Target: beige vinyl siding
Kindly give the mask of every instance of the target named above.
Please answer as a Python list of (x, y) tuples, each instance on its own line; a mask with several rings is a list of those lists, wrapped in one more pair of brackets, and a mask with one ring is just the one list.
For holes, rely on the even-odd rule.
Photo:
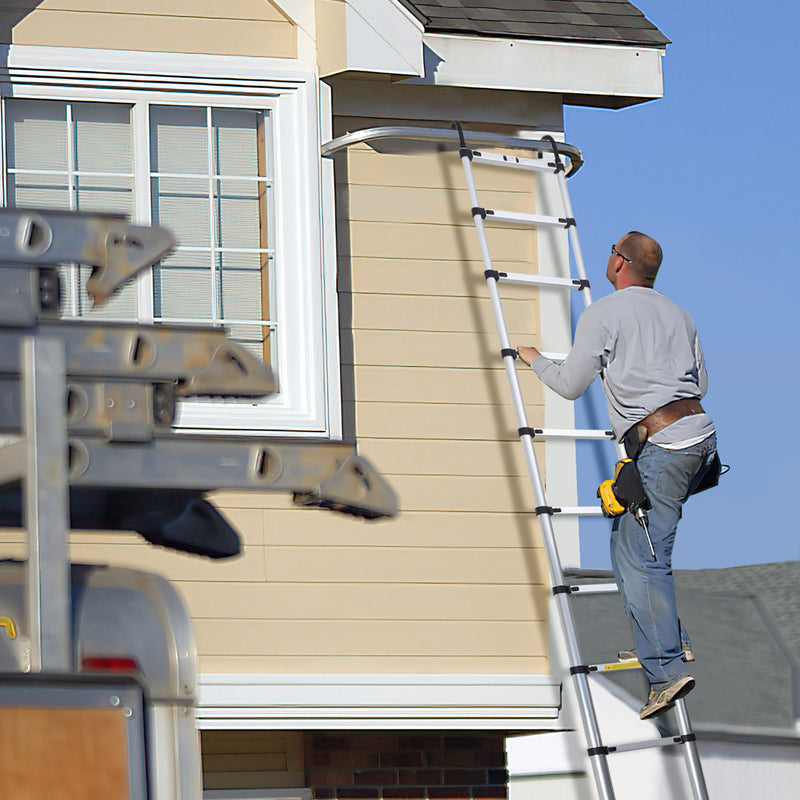
[[(401, 495), (402, 513), (395, 521), (370, 523), (314, 509), (294, 507), (285, 495), (220, 492), (213, 499), (244, 536), (244, 556), (228, 562), (216, 562), (146, 546), (136, 535), (75, 533), (72, 537), (73, 558), (137, 565), (169, 576), (185, 596), (195, 622), (203, 671), (211, 673), (547, 673), (547, 570), (507, 385), (472, 222), (461, 209), (468, 204), (457, 155), (380, 155), (362, 145), (342, 157), (337, 165), (340, 315), (344, 409), (348, 436), (356, 436), (360, 453), (373, 460)], [(479, 180), (499, 208), (535, 211), (531, 176), (480, 169)], [(529, 289), (502, 287), (513, 343), (538, 342), (538, 297)], [(509, 227), (490, 233), (503, 259), (494, 266), (512, 271), (535, 271), (535, 233)], [(543, 424), (543, 393), (533, 372), (519, 369), (532, 425)], [(9, 533), (3, 551), (21, 552), (22, 536)]]
[[(359, 146), (337, 163), (337, 213), (344, 412), (362, 454), (374, 460), (400, 493), (403, 513), (396, 521), (369, 524), (309, 509), (293, 509), (285, 497), (262, 500), (265, 583), (185, 582), (181, 585), (195, 616), (204, 669), (211, 671), (538, 673), (547, 672), (546, 567), (520, 449), (471, 220), (452, 188), (464, 185), (460, 163), (454, 155), (389, 157)], [(491, 187), (485, 201), (513, 210), (535, 210), (531, 179), (482, 170), (481, 180)], [(516, 341), (538, 342), (538, 301), (532, 291), (505, 286), (509, 329)], [(489, 234), (506, 270), (533, 271), (536, 239), (530, 230), (509, 228)], [(533, 422), (541, 424), (543, 395), (534, 374), (521, 372)], [(255, 510), (260, 500), (254, 496), (220, 493), (216, 500), (223, 509)], [(254, 543), (247, 558), (256, 559)]]
[(45, 0), (40, 3), (5, 0), (0, 7), (0, 30), (6, 43), (30, 45), (250, 56), (266, 56), (282, 58), (297, 58), (295, 24), (268, 0), (198, 0), (188, 3), (183, 0)]
[(295, 788), (305, 785), (305, 776), (303, 750), (303, 734), (298, 732), (274, 732), (251, 730), (247, 731), (201, 731), (203, 770), (203, 785), (206, 790), (221, 789)]

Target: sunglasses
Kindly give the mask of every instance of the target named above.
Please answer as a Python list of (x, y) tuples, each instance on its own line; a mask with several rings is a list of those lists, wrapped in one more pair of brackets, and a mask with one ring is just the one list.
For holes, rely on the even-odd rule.
[(612, 254), (621, 257), (624, 261), (628, 263), (632, 263), (632, 259), (628, 258), (616, 250), (616, 246), (612, 244), (611, 249)]

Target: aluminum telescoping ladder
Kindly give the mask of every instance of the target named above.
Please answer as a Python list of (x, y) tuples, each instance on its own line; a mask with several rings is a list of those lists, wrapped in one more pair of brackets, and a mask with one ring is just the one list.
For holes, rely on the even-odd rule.
[[(586, 307), (592, 303), (590, 287), (586, 274), (566, 182), (566, 171), (556, 141), (549, 137), (553, 157), (533, 159), (469, 149), (460, 123), (454, 123), (460, 138), (459, 154), (464, 168), (472, 215), (478, 236), (484, 267), (484, 273), (493, 308), (501, 345), (501, 351), (516, 413), (519, 435), (536, 503), (536, 512), (547, 558), (553, 592), (565, 639), (571, 674), (574, 679), (589, 757), (600, 799), (609, 800), (615, 798), (607, 757), (612, 754), (633, 750), (674, 745), (683, 747), (688, 774), (695, 800), (708, 800), (708, 795), (692, 728), (684, 699), (674, 702), (679, 735), (608, 747), (602, 742), (589, 681), (590, 676), (605, 674), (624, 665), (588, 665), (582, 661), (571, 604), (571, 594), (618, 590), (617, 585), (571, 586), (565, 582), (552, 523), (552, 514), (568, 510), (555, 508), (548, 504), (534, 449), (534, 440), (560, 436), (581, 439), (612, 438), (612, 431), (553, 430), (533, 428), (529, 425), (515, 365), (516, 351), (510, 344), (498, 287), (502, 283), (539, 287), (557, 286), (580, 291)], [(484, 225), (491, 221), (528, 225), (534, 228), (553, 226), (568, 230), (578, 279), (499, 272), (493, 268)], [(558, 183), (564, 212), (564, 217), (543, 216), (485, 208), (479, 204), (473, 172), (474, 163), (554, 175)], [(622, 446), (617, 444), (618, 456), (624, 457)], [(582, 509), (568, 509), (579, 514)]]

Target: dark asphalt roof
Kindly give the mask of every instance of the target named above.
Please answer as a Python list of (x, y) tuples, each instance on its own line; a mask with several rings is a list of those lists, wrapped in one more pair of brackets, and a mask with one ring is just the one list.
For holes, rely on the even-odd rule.
[(398, 0), (424, 24), (427, 33), (449, 33), (481, 36), (610, 43), (645, 46), (663, 46), (670, 42), (632, 3), (617, 0), (593, 0), (586, 2), (567, 0), (455, 0)]
[[(792, 684), (792, 669), (797, 673), (800, 666), (800, 560), (722, 569), (676, 570), (675, 575), (679, 614), (690, 635), (696, 660), (687, 666), (698, 685), (690, 696), (688, 706), (694, 724), (708, 728), (720, 726), (772, 728), (792, 732), (794, 728)], [(616, 661), (616, 651), (633, 646), (633, 636), (618, 595), (589, 594), (572, 600), (584, 662), (603, 663)], [(631, 704), (638, 707), (646, 694), (644, 679), (640, 670), (615, 675), (611, 680), (631, 695)], [(613, 579), (610, 573), (576, 570), (567, 573), (570, 584), (605, 582)]]

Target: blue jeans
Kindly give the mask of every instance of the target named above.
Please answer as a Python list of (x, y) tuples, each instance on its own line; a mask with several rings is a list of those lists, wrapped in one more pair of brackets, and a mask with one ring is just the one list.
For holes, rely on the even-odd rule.
[(611, 561), (626, 612), (632, 623), (638, 657), (652, 688), (658, 689), (687, 673), (682, 658), (683, 647), (690, 642), (678, 619), (671, 561), (677, 526), (681, 516), (682, 505), (708, 469), (716, 451), (716, 436), (712, 435), (699, 443), (681, 450), (669, 450), (647, 442), (636, 461), (652, 508), (648, 512), (649, 532), (656, 555), (653, 561), (644, 531), (629, 512), (616, 519), (611, 536)]

